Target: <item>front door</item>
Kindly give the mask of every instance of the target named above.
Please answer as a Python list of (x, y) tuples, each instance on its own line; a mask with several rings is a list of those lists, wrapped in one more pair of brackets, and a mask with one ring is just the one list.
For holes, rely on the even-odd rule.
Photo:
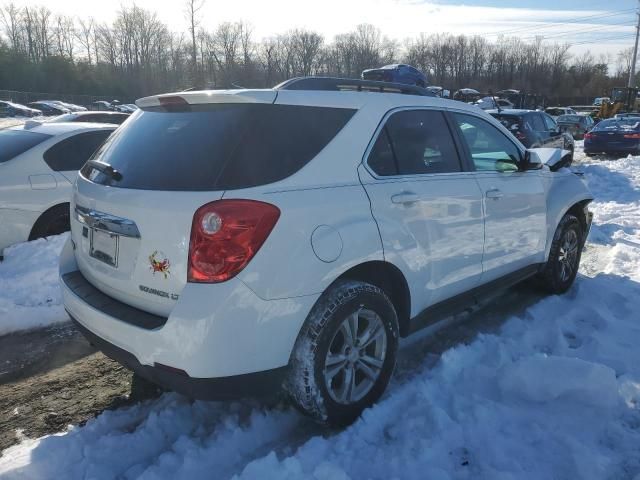
[(482, 284), (518, 270), (529, 265), (543, 261), (546, 238), (546, 211), (545, 192), (542, 177), (542, 171), (519, 171), (518, 166), (521, 156), (521, 151), (504, 133), (484, 119), (468, 114), (454, 113), (453, 117), (466, 146), (476, 171), (476, 178), (483, 195), (483, 206), (485, 222), (485, 233)]

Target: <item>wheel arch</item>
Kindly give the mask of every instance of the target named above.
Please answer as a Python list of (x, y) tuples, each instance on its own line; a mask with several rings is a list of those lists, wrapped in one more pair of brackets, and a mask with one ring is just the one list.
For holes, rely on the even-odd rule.
[(29, 234), (28, 240), (31, 241), (36, 239), (38, 230), (41, 226), (44, 221), (57, 209), (66, 208), (68, 212), (70, 208), (70, 202), (65, 202), (57, 203), (49, 207), (41, 213), (34, 223)]
[(350, 268), (337, 277), (328, 288), (329, 288), (338, 281), (347, 279), (360, 281), (369, 283), (378, 287), (386, 293), (394, 306), (398, 317), (400, 335), (405, 338), (409, 333), (409, 324), (411, 308), (411, 296), (407, 280), (399, 268), (389, 262), (381, 260), (372, 260), (357, 265)]

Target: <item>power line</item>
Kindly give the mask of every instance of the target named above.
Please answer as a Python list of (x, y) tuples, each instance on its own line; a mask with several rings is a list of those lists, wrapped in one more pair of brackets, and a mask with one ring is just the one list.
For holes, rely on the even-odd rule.
[(497, 36), (527, 31), (545, 29), (560, 26), (578, 24), (582, 23), (586, 20), (590, 20), (608, 18), (619, 16), (636, 10), (634, 9), (626, 9), (613, 12), (609, 12), (605, 14), (600, 14), (574, 18), (573, 20), (569, 20), (565, 22), (544, 22), (543, 25), (530, 26), (521, 28), (487, 33), (484, 35), (491, 36)]
[(571, 46), (585, 45), (590, 44), (596, 44), (610, 41), (614, 40), (631, 39), (635, 37), (635, 34), (624, 34), (626, 35), (621, 35), (602, 38), (595, 40), (570, 43)]
[(583, 35), (586, 33), (590, 33), (594, 32), (599, 33), (606, 33), (598, 31), (609, 29), (613, 26), (631, 26), (635, 25), (636, 21), (626, 21), (619, 23), (614, 23), (586, 29), (572, 30), (553, 33), (546, 35), (533, 35), (529, 37), (520, 37), (524, 40), (529, 39), (533, 40), (541, 36), (545, 40), (551, 38), (563, 37), (568, 36), (579, 35)]

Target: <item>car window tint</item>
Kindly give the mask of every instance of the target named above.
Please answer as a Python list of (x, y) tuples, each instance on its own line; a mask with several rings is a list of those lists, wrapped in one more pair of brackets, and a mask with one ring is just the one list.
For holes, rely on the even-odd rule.
[(545, 124), (546, 130), (551, 131), (553, 131), (557, 129), (557, 125), (555, 121), (548, 115), (542, 115)]
[(398, 175), (397, 163), (393, 153), (386, 128), (386, 127), (381, 130), (369, 156), (368, 163), (371, 168), (377, 175), (384, 176)]
[(520, 160), (520, 151), (501, 131), (486, 121), (474, 116), (455, 113), (454, 117), (459, 128), (461, 135), (468, 147), (477, 171), (513, 171), (518, 169), (517, 165)]
[(427, 110), (414, 110), (394, 113), (388, 120), (385, 127), (397, 165), (398, 173), (402, 175), (408, 175), (459, 172), (461, 168), (460, 160), (448, 126), (442, 112)]
[(345, 126), (355, 113), (355, 109), (290, 105), (226, 103), (191, 105), (187, 108), (166, 110), (161, 107), (138, 110), (96, 153), (94, 158), (110, 165), (123, 175), (118, 181), (90, 167), (82, 170), (81, 175), (96, 183), (117, 187), (151, 190), (186, 191), (228, 190), (253, 187), (279, 181), (297, 172), (318, 155)]
[(70, 171), (79, 170), (90, 157), (107, 138), (112, 131), (108, 130), (106, 131), (97, 131), (80, 133), (65, 139), (50, 148), (44, 153), (43, 158), (50, 168), (55, 171)]
[(50, 135), (22, 130), (2, 129), (0, 132), (0, 163), (6, 162), (21, 154), (50, 138)]
[(532, 127), (534, 131), (542, 132), (547, 130), (543, 121), (540, 115), (536, 114), (531, 114), (529, 117), (530, 122)]

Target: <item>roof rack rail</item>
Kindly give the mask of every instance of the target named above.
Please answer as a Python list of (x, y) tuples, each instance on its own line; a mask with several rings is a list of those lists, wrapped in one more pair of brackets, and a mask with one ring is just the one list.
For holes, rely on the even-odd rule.
[(394, 93), (423, 96), (435, 97), (436, 95), (424, 88), (418, 86), (398, 83), (367, 80), (330, 77), (313, 77), (298, 77), (287, 80), (274, 87), (275, 90), (300, 90), (323, 91), (357, 91), (387, 93)]

